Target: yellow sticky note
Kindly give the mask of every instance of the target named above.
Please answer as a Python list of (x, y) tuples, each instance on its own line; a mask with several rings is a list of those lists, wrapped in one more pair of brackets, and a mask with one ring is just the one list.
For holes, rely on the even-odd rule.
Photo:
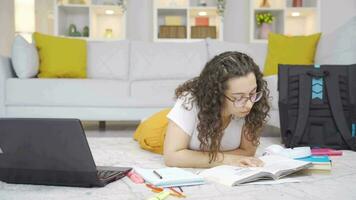
[(163, 200), (167, 198), (170, 194), (170, 192), (168, 191), (163, 191), (157, 194), (153, 197), (152, 197), (147, 200)]

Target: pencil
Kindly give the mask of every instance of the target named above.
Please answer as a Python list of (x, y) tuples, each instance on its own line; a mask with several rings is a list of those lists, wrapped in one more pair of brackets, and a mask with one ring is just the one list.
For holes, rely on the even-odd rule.
[(155, 170), (153, 170), (153, 173), (159, 177), (159, 179), (163, 179), (163, 177)]

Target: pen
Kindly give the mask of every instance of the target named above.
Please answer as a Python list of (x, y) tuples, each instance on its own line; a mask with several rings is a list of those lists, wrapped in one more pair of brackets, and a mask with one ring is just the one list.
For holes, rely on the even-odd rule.
[(179, 186), (178, 187), (181, 192), (183, 192), (182, 188)]
[(153, 173), (159, 177), (159, 179), (163, 179), (163, 178), (157, 171), (153, 170)]

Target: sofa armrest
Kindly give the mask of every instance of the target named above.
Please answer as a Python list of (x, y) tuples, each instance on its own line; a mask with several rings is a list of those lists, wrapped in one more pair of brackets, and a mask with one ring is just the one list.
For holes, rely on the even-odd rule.
[(13, 70), (10, 58), (6, 57), (0, 55), (0, 117), (5, 117), (5, 104), (6, 86), (6, 81), (8, 78), (15, 77), (15, 74)]

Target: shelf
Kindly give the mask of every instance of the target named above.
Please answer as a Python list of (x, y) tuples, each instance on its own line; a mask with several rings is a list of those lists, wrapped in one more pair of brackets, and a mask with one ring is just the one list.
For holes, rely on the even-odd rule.
[[(125, 34), (121, 28), (123, 26), (122, 22), (123, 22), (124, 15), (123, 11), (120, 7), (106, 6), (96, 6), (91, 8), (91, 20), (92, 18), (91, 25), (92, 29), (91, 32), (92, 37), (100, 39), (121, 38), (123, 38)], [(107, 15), (106, 12), (108, 10), (113, 12), (113, 14)]]
[[(218, 15), (217, 11), (216, 2), (215, 0), (181, 0), (175, 1), (177, 6), (172, 6), (171, 1), (155, 0), (153, 13), (154, 17), (154, 41), (171, 41), (175, 40), (180, 41), (189, 40), (209, 36), (222, 40), (222, 30), (223, 26), (222, 21), (222, 17)], [(200, 4), (204, 2), (204, 6)], [(180, 26), (178, 27), (172, 27), (174, 26)], [(198, 27), (203, 26), (205, 27)]]
[(89, 18), (87, 17), (89, 14), (89, 8), (87, 7), (83, 7), (75, 6), (73, 7), (62, 6), (58, 7), (58, 35), (67, 36), (69, 31), (69, 25), (74, 24), (79, 32), (83, 32), (82, 31), (85, 26), (89, 26)]
[(303, 0), (302, 6), (298, 7), (293, 7), (293, 0), (268, 0), (271, 6), (262, 8), (259, 6), (262, 0), (252, 0), (250, 3), (251, 14), (250, 19), (250, 42), (256, 43), (260, 43), (267, 42), (267, 39), (261, 38), (261, 26), (257, 25), (256, 14), (265, 12), (270, 13), (274, 16), (274, 20), (270, 26), (270, 31), (276, 33), (288, 35), (307, 35), (316, 33), (320, 31), (320, 0)]
[(66, 0), (64, 1), (57, 1), (57, 4), (55, 6), (55, 34), (69, 37), (69, 27), (72, 23), (77, 27), (77, 31), (83, 34), (83, 29), (86, 25), (89, 29), (89, 38), (87, 39), (94, 40), (96, 39), (101, 40), (125, 39), (126, 35), (125, 29), (126, 25), (126, 17), (125, 13), (123, 9), (119, 4), (117, 6), (118, 0), (86, 0), (84, 4), (70, 4), (71, 0)]
[(88, 6), (89, 4), (89, 0), (57, 0), (57, 5), (72, 6)]
[(189, 4), (188, 0), (155, 0), (156, 2), (155, 1), (156, 5), (156, 8), (180, 8), (178, 7), (183, 8), (187, 8)]

